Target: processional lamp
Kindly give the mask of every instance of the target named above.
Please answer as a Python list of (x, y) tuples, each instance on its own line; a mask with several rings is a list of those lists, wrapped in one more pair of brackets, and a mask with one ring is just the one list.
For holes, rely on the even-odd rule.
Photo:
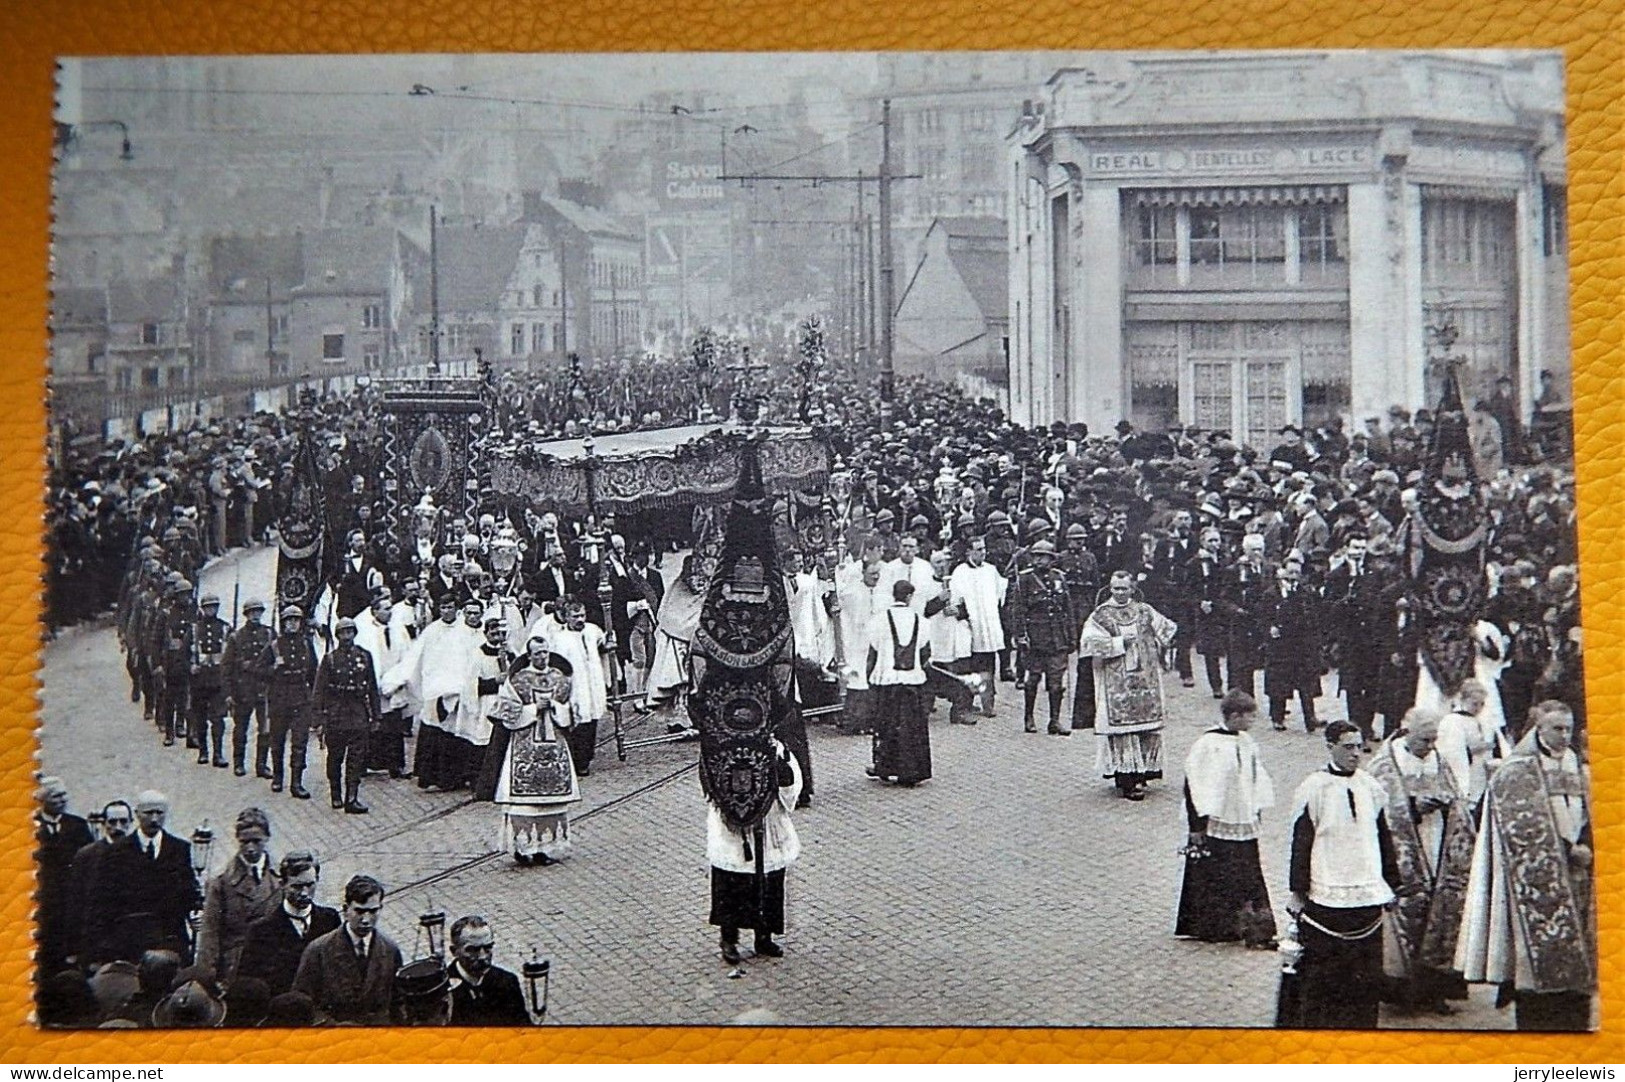
[(537, 1022), (544, 1020), (547, 1012), (550, 981), (550, 960), (541, 958), (539, 954), (539, 949), (533, 946), (531, 958), (523, 963), (521, 974), (525, 982), (529, 1009)]
[(191, 866), (194, 874), (201, 879), (208, 872), (212, 847), (214, 842), (214, 833), (206, 817), (202, 824), (195, 828), (190, 837), (191, 847)]
[(445, 937), (446, 913), (429, 901), (418, 918), (419, 936), (414, 945), (414, 952), (416, 956), (418, 945), (426, 943), (428, 955), (443, 960), (445, 953)]

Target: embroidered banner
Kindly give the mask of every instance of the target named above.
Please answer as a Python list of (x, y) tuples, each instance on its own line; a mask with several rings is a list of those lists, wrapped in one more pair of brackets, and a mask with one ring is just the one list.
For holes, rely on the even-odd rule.
[(1545, 992), (1594, 990), (1595, 974), (1589, 922), (1571, 879), (1566, 844), (1556, 831), (1543, 771), (1538, 761), (1531, 756), (1513, 756), (1495, 772), (1489, 786), (1490, 818), (1509, 863), (1508, 874), (1516, 920), (1520, 920), (1533, 967), (1535, 990)]

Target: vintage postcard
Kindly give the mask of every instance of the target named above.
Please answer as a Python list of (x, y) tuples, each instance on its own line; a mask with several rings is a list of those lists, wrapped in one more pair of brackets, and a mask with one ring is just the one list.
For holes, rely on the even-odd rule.
[(1564, 56), (1557, 51), (1554, 50), (77, 57), (59, 63), (51, 268), (47, 571), (36, 806), (36, 1024), (48, 1028), (639, 1025), (1169, 1027), (1590, 1032), (1600, 1019), (1589, 763), (1576, 527)]

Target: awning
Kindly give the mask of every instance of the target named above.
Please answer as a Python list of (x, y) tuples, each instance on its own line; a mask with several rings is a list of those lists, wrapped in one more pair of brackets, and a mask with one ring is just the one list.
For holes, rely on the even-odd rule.
[(1484, 187), (1461, 185), (1421, 184), (1421, 194), (1424, 199), (1441, 199), (1501, 203), (1516, 202), (1517, 190), (1513, 188), (1490, 186)]
[(1343, 203), (1346, 199), (1346, 187), (1339, 185), (1301, 185), (1297, 186), (1202, 187), (1137, 190), (1133, 194), (1135, 206), (1280, 206)]
[(1162, 302), (1129, 301), (1125, 306), (1125, 318), (1132, 322), (1217, 322), (1222, 323), (1268, 321), (1348, 323), (1350, 307), (1346, 301), (1305, 300), (1272, 302), (1191, 300)]

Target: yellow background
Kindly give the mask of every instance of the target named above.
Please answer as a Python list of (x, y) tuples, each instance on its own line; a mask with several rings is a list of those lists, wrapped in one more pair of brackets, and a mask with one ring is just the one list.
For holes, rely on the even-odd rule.
[[(1625, 904), (1607, 888), (1624, 884), (1618, 788), (1625, 775), (1625, 745), (1612, 714), (1625, 690), (1625, 609), (1620, 596), (1618, 531), (1625, 522), (1625, 489), (1618, 480), (1621, 249), (1621, 0), (1592, 3), (1419, 0), (1271, 0), (916, 0), (910, 3), (819, 3), (806, 0), (622, 0), (582, 2), (265, 0), (134, 2), (9, 0), (0, 14), (0, 206), (11, 242), (0, 272), (0, 533), (0, 732), (0, 874), (13, 886), (0, 896), (0, 1061), (91, 1062), (620, 1059), (1289, 1061), (1625, 1061), (1625, 971), (1618, 937)], [(53, 60), (58, 55), (331, 52), (1344, 47), (1511, 47), (1561, 48), (1567, 56), (1574, 342), (1584, 590), (1603, 946), (1603, 1033), (1584, 1037), (1406, 1033), (1313, 1035), (1267, 1031), (1159, 1030), (932, 1030), (550, 1029), (528, 1033), (330, 1030), (278, 1034), (274, 1042), (233, 1032), (44, 1034), (28, 1026), (30, 823), (42, 485)], [(1112, 983), (1080, 968), (1078, 995), (1109, 998)], [(1045, 929), (988, 927), (982, 934), (1042, 936)]]

